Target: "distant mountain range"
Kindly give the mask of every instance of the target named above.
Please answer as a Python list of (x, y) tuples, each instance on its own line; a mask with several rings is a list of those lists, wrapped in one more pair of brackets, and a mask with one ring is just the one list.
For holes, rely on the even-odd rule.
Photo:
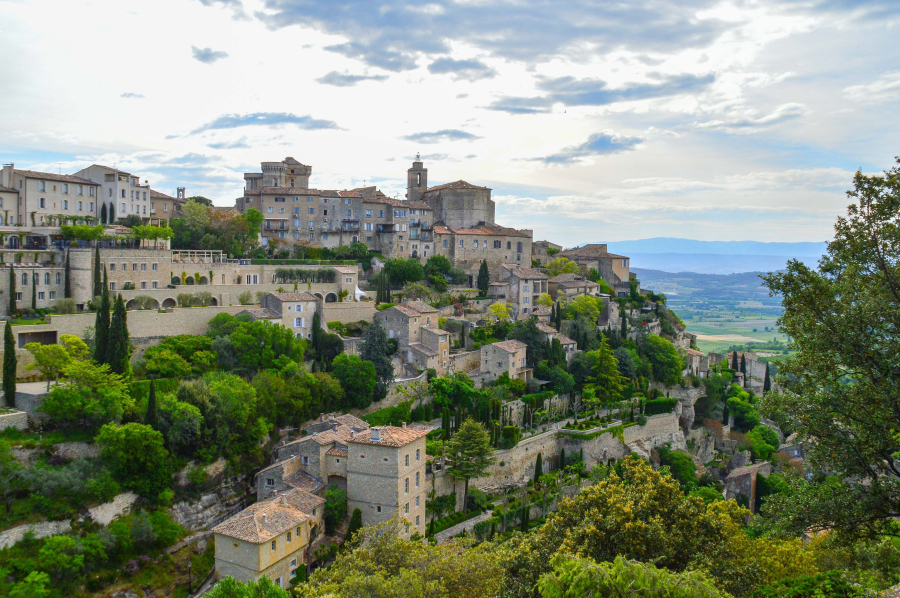
[(795, 243), (744, 241), (704, 241), (676, 238), (658, 237), (649, 239), (613, 242), (608, 243), (609, 252), (625, 255), (631, 258), (631, 267), (655, 270), (672, 273), (687, 272), (710, 274), (729, 274), (745, 272), (775, 271), (783, 269), (789, 259), (797, 259), (813, 267), (825, 252), (826, 242), (799, 242)]

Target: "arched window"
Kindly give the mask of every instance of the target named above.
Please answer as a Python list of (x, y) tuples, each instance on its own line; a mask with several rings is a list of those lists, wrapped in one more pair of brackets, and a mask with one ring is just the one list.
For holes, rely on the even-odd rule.
[(49, 285), (50, 283), (50, 275), (49, 273), (45, 273), (44, 278), (44, 283), (45, 285)]
[(421, 173), (417, 173), (417, 186), (421, 186)]

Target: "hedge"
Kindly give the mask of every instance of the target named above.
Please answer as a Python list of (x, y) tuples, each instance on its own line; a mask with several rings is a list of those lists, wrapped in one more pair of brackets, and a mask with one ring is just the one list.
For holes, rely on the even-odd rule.
[(348, 265), (352, 266), (357, 264), (357, 261), (353, 260), (315, 260), (293, 259), (251, 259), (251, 264), (254, 265)]
[(644, 401), (644, 415), (648, 416), (667, 413), (671, 413), (674, 409), (676, 404), (678, 403), (678, 399), (672, 398), (661, 398), (657, 399), (652, 399)]
[(478, 516), (482, 514), (481, 510), (473, 509), (464, 514), (462, 511), (457, 512), (434, 521), (434, 535), (458, 524)]
[(396, 406), (383, 408), (361, 418), (371, 426), (383, 426), (387, 425), (398, 426), (402, 425), (402, 423), (411, 421), (411, 415), (410, 408), (412, 404), (411, 400), (399, 402)]

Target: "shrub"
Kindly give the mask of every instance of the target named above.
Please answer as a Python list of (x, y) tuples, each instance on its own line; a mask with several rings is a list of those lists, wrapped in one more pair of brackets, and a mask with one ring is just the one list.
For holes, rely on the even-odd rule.
[(517, 426), (504, 426), (502, 430), (501, 436), (499, 444), (499, 448), (504, 449), (508, 449), (516, 446), (520, 438), (520, 428)]
[(644, 414), (648, 416), (659, 414), (670, 413), (674, 410), (675, 406), (678, 402), (678, 399), (670, 398), (661, 398), (657, 399), (651, 399), (644, 402)]
[(70, 314), (75, 313), (76, 309), (76, 304), (74, 299), (70, 298), (65, 298), (57, 300), (55, 307), (56, 312), (60, 314)]
[(247, 290), (237, 295), (237, 298), (241, 305), (248, 305), (252, 304), (253, 300), (253, 295), (251, 291)]

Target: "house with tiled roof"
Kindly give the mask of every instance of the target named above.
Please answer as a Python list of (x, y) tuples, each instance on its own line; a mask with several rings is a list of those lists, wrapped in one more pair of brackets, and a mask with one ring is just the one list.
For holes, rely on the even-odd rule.
[(413, 532), (425, 536), (427, 486), (426, 481), (426, 436), (431, 428), (419, 426), (415, 427), (404, 425), (400, 427), (388, 426), (378, 426), (370, 428), (351, 437), (348, 444), (347, 488), (348, 496), (348, 510), (359, 508), (362, 513), (363, 525), (370, 526), (386, 521), (397, 515), (405, 519), (410, 523)]
[(312, 322), (313, 316), (320, 307), (320, 300), (312, 294), (307, 292), (294, 292), (292, 293), (269, 293), (264, 296), (261, 305), (279, 314), (279, 323), (292, 331), (296, 337), (303, 338), (308, 340), (312, 338)]
[(757, 476), (769, 477), (772, 472), (772, 464), (767, 461), (758, 463), (737, 468), (731, 471), (726, 478), (724, 495), (726, 500), (732, 499), (740, 501), (739, 498), (747, 501), (748, 507), (752, 512), (756, 512), (757, 508), (756, 498)]
[(547, 324), (538, 322), (537, 326), (541, 334), (542, 341), (548, 341), (552, 344), (555, 340), (559, 342), (566, 355), (567, 362), (571, 362), (577, 351), (577, 343), (566, 335), (561, 333), (551, 326)]
[(528, 382), (532, 377), (532, 369), (527, 367), (526, 357), (527, 353), (527, 346), (524, 342), (516, 340), (508, 340), (481, 346), (481, 364), (479, 373), (474, 375), (484, 382), (489, 382), (497, 379), (504, 373), (508, 374), (511, 379), (518, 379)]
[(493, 300), (507, 303), (513, 312), (513, 319), (520, 320), (528, 319), (534, 315), (535, 309), (539, 307), (538, 300), (542, 294), (549, 294), (548, 276), (539, 270), (524, 266), (502, 264), (500, 270), (500, 282), (490, 284), (489, 294)]
[(556, 257), (565, 257), (579, 264), (585, 272), (595, 269), (608, 285), (615, 290), (617, 296), (622, 297), (627, 296), (630, 292), (631, 275), (630, 270), (630, 257), (609, 253), (607, 244), (588, 244), (560, 252)]
[(549, 292), (554, 301), (562, 297), (572, 298), (582, 295), (587, 295), (597, 297), (602, 296), (599, 284), (592, 281), (580, 274), (570, 273), (563, 273), (554, 277), (549, 280)]
[(311, 551), (307, 550), (316, 539), (323, 537), (324, 525), (324, 499), (302, 490), (293, 489), (270, 498), (253, 504), (212, 529), (216, 549), (215, 572), (217, 579), (230, 576), (241, 582), (246, 582), (266, 576), (281, 587), (287, 587), (300, 568), (305, 568)]
[(545, 266), (557, 256), (555, 255), (562, 250), (562, 246), (545, 240), (543, 241), (534, 241), (532, 244), (532, 260), (537, 262), (544, 266)]
[(376, 312), (374, 318), (385, 330), (389, 338), (397, 341), (399, 358), (404, 367), (409, 370), (406, 374), (415, 375), (420, 371), (434, 369), (439, 376), (447, 372), (450, 366), (450, 334), (439, 328), (439, 314), (436, 309), (421, 301), (411, 301), (401, 305), (396, 305), (384, 310)]

